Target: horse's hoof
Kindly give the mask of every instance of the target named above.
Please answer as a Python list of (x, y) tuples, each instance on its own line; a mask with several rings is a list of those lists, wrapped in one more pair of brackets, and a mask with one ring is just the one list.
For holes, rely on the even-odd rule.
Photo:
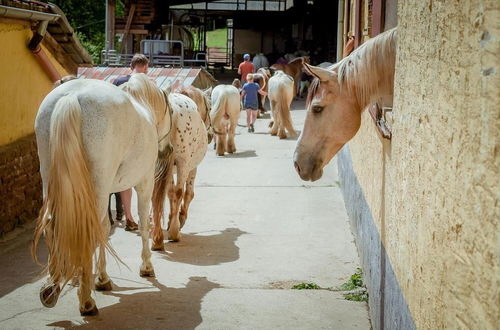
[(111, 291), (112, 289), (112, 284), (111, 280), (106, 281), (108, 282), (103, 283), (99, 281), (99, 279), (98, 278), (95, 284), (95, 289), (98, 291)]
[(59, 286), (59, 285), (51, 283), (52, 284), (47, 284), (43, 286), (40, 290), (40, 300), (42, 304), (46, 307), (51, 308), (55, 306), (58, 300), (61, 290)]
[(153, 243), (152, 247), (151, 248), (152, 251), (164, 251), (164, 245), (163, 241), (160, 243)]
[(81, 316), (94, 316), (98, 314), (98, 309), (95, 304), (92, 308), (82, 311), (80, 311)]
[(176, 235), (169, 235), (168, 237), (169, 241), (175, 242), (179, 242), (180, 240), (180, 234)]
[(155, 277), (155, 273), (153, 269), (149, 270), (142, 270), (141, 268), (140, 272), (140, 276), (143, 277)]
[(219, 156), (224, 156), (224, 153), (216, 153), (218, 157)]
[(280, 134), (279, 139), (285, 139), (288, 137), (285, 135), (281, 135)]

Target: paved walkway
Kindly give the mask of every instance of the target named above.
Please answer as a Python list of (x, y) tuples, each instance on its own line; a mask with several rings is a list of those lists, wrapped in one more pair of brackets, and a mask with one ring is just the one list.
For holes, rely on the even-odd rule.
[[(43, 280), (39, 275), (40, 269), (30, 260), (28, 248), (32, 230), (0, 242), (1, 279), (0, 284), (0, 329), (64, 328), (77, 327), (92, 329), (344, 329), (369, 329), (367, 303), (346, 301), (340, 293), (324, 290), (291, 290), (292, 285), (311, 281), (322, 287), (335, 287), (346, 281), (359, 265), (357, 255), (337, 179), (335, 161), (328, 166), (322, 179), (312, 184), (301, 181), (294, 171), (291, 160), (296, 140), (280, 140), (267, 134), (269, 119), (260, 119), (256, 125), (256, 134), (247, 133), (245, 127), (239, 127), (236, 138), (237, 154), (217, 158), (211, 147), (198, 172), (195, 194), (188, 221), (184, 228), (181, 243), (166, 243), (166, 253), (154, 252), (152, 258), (157, 278), (148, 280), (139, 277), (141, 238), (135, 233), (125, 232), (121, 225), (113, 228), (111, 240), (114, 247), (131, 270), (110, 260), (108, 270), (114, 284), (113, 292), (93, 293), (99, 309), (99, 316), (82, 318), (79, 314), (76, 289), (68, 286), (63, 292), (56, 307), (52, 309), (43, 308), (37, 295)], [(305, 114), (303, 102), (296, 102), (292, 113), (295, 127), (302, 127)]]

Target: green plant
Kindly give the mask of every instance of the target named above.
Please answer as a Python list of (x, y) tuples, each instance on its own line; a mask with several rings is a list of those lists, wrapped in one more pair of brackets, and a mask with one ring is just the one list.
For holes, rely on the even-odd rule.
[(322, 289), (317, 284), (313, 283), (299, 283), (301, 284), (294, 285), (292, 288), (292, 289), (301, 290), (313, 290)]
[(361, 301), (368, 302), (368, 293), (365, 291), (357, 293), (352, 293), (344, 294), (344, 298), (347, 300), (352, 301)]
[(338, 290), (344, 291), (348, 291), (353, 290), (357, 288), (363, 287), (363, 273), (361, 268), (357, 268), (356, 272), (352, 275), (350, 277), (348, 281), (340, 286)]

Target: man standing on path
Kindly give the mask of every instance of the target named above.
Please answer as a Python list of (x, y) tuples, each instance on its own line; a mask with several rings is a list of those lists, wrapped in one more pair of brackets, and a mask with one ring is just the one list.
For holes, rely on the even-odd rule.
[(246, 83), (247, 81), (247, 75), (253, 73), (254, 71), (254, 66), (250, 60), (250, 55), (246, 53), (243, 57), (244, 61), (239, 65), (238, 72), (241, 76), (241, 81), (242, 85)]
[[(126, 217), (126, 225), (125, 230), (130, 231), (138, 229), (138, 225), (134, 220), (131, 211), (131, 207), (132, 189), (130, 189), (123, 191), (119, 193), (115, 193), (116, 201), (116, 205), (123, 203), (123, 205)], [(141, 54), (135, 54), (131, 61), (131, 65), (132, 73), (118, 78), (112, 83), (117, 86), (127, 82), (133, 73), (142, 73), (147, 74), (149, 67), (149, 61), (145, 55)], [(118, 205), (117, 210), (118, 212)]]

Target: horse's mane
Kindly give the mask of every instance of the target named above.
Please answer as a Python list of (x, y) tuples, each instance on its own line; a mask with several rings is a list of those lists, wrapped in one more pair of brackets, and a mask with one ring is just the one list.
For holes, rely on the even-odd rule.
[(165, 116), (169, 107), (168, 101), (163, 92), (144, 74), (140, 73), (132, 75), (127, 83), (123, 84), (123, 89), (139, 103), (149, 110), (154, 118), (156, 124), (158, 124)]
[[(360, 106), (368, 105), (371, 102), (370, 97), (379, 93), (383, 93), (393, 90), (394, 80), (395, 62), (397, 34), (397, 29), (395, 28), (383, 33), (376, 37), (369, 40), (351, 53), (351, 54), (335, 64), (329, 67), (328, 70), (337, 72), (338, 81), (340, 88), (347, 88), (349, 92), (354, 94), (357, 99)], [(315, 78), (311, 84), (307, 100), (307, 104), (309, 104), (320, 85), (319, 79)]]

